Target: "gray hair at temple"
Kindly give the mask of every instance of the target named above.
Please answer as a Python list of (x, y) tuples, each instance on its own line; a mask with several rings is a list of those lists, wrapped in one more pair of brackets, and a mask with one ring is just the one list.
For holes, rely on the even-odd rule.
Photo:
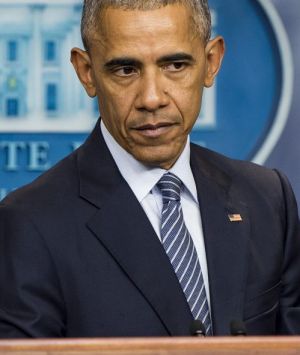
[(84, 0), (81, 25), (81, 33), (82, 39), (85, 49), (88, 49), (90, 41), (91, 32), (95, 30), (99, 24), (100, 15), (102, 10), (109, 8), (118, 8), (126, 10), (141, 10), (145, 11), (160, 8), (172, 4), (180, 3), (188, 7), (192, 10), (192, 18), (195, 25), (196, 29), (203, 40), (207, 43), (211, 35), (211, 17), (208, 4), (208, 0)]

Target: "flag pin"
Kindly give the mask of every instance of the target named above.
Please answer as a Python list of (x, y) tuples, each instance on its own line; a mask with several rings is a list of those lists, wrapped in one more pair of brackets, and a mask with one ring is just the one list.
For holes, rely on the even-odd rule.
[(230, 222), (238, 222), (242, 221), (242, 218), (240, 214), (228, 214), (228, 219), (229, 217)]

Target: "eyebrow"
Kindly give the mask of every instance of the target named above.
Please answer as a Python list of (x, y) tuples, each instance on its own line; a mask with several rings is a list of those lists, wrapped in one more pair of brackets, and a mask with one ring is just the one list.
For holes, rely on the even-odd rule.
[(160, 64), (161, 63), (171, 62), (182, 61), (186, 61), (195, 62), (195, 60), (192, 55), (182, 52), (178, 53), (176, 53), (168, 55), (162, 56), (164, 57), (159, 58), (157, 62)]
[(119, 58), (115, 58), (111, 60), (104, 64), (104, 66), (106, 69), (110, 69), (116, 67), (133, 66), (138, 67), (136, 66), (141, 66), (141, 62), (133, 58), (127, 57), (121, 57)]
[[(115, 58), (111, 60), (104, 64), (104, 67), (109, 70), (115, 67), (126, 67), (124, 66), (140, 67), (142, 66), (142, 62), (134, 58), (128, 57), (121, 57), (119, 58)], [(176, 53), (162, 56), (157, 61), (158, 65), (159, 64), (170, 62), (181, 61), (189, 61), (193, 63), (195, 62), (195, 60), (192, 55), (182, 52), (178, 52), (180, 53)]]

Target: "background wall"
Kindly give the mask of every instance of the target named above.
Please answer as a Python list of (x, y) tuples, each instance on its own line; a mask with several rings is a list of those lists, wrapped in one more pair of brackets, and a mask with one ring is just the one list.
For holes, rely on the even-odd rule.
[[(246, 159), (280, 169), (287, 174), (300, 202), (300, 158), (299, 137), (300, 123), (298, 118), (300, 111), (299, 59), (300, 55), (300, 0), (210, 0), (213, 16), (213, 33), (224, 35), (227, 45), (226, 57), (215, 87), (205, 92), (202, 109), (192, 134), (193, 141), (238, 159)], [(29, 182), (79, 145), (93, 126), (99, 114), (96, 101), (90, 100), (82, 90), (69, 61), (69, 51), (74, 46), (81, 46), (79, 27), (81, 7), (81, 0), (0, 0), (0, 199), (17, 187)]]
[(300, 64), (300, 0), (272, 0), (273, 4), (280, 15), (287, 33), (291, 45), (294, 67), (294, 85), (291, 106), (286, 126), (277, 144), (267, 160), (265, 165), (272, 167), (277, 167), (287, 174), (291, 182), (297, 197), (299, 206), (300, 200)]

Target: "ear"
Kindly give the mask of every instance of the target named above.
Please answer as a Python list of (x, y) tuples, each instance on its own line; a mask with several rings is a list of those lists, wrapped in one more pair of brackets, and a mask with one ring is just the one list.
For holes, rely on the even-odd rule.
[(93, 77), (92, 71), (92, 67), (90, 58), (88, 52), (80, 49), (78, 48), (73, 48), (71, 51), (71, 61), (73, 65), (78, 77), (85, 89), (87, 93), (90, 97), (95, 97), (96, 95), (96, 89)]
[(221, 66), (224, 55), (225, 49), (225, 43), (223, 38), (219, 36), (214, 39), (209, 41), (206, 46), (205, 51), (206, 59), (207, 63), (205, 80), (204, 83), (205, 87), (210, 87), (214, 84), (214, 80)]

